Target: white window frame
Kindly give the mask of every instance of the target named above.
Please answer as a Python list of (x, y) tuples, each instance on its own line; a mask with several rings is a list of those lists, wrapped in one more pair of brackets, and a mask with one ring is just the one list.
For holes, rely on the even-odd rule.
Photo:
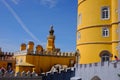
[[(102, 37), (109, 37), (110, 32), (109, 34), (109, 28), (107, 27), (102, 27)], [(105, 29), (106, 29), (106, 30), (105, 31)]]
[(82, 14), (80, 13), (77, 18), (77, 26), (79, 26), (82, 22)]
[[(109, 6), (105, 6), (101, 8), (101, 18), (102, 20), (106, 20), (110, 19), (110, 10)], [(103, 12), (104, 12), (105, 17), (103, 19)], [(106, 8), (108, 9), (103, 11), (103, 10), (105, 8)]]
[(77, 32), (77, 40), (80, 40), (81, 36), (80, 32)]
[[(108, 61), (110, 61), (110, 56), (109, 55), (105, 55), (101, 57), (101, 61), (103, 62)], [(104, 61), (103, 59), (104, 57)]]

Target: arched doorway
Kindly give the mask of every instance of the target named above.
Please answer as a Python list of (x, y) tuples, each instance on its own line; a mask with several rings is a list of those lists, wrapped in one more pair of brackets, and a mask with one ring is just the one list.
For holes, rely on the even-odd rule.
[(91, 80), (101, 80), (98, 76), (94, 76)]

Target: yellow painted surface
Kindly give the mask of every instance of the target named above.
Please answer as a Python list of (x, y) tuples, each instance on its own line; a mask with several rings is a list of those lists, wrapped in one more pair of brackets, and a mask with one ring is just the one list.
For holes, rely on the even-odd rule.
[(22, 71), (28, 72), (28, 71), (32, 72), (33, 71), (33, 67), (29, 66), (16, 66), (16, 70), (14, 71), (19, 72), (24, 72)]
[(38, 53), (43, 51), (43, 47), (41, 45), (37, 45), (36, 50), (37, 54)]
[(7, 62), (5, 61), (0, 61), (0, 68), (3, 67), (6, 69), (7, 69)]
[(34, 51), (34, 42), (30, 41), (29, 40), (28, 47), (28, 54), (31, 54), (31, 51)]
[(48, 52), (49, 50), (50, 52), (54, 50), (55, 49), (55, 45), (54, 41), (55, 39), (53, 35), (49, 35), (46, 48)]
[[(107, 51), (112, 52), (111, 48), (111, 44), (85, 44), (87, 45), (82, 45), (78, 47), (80, 51), (80, 63), (82, 64), (86, 64), (96, 62), (100, 62), (101, 61), (100, 54), (103, 50), (109, 50)], [(82, 54), (83, 53), (85, 54)]]
[[(38, 73), (42, 72), (46, 72), (50, 70), (51, 69), (53, 65), (58, 64), (64, 65), (71, 66), (70, 63), (71, 60), (74, 60), (75, 62), (75, 55), (74, 57), (70, 57), (58, 56), (60, 57), (56, 56), (46, 56), (32, 55), (24, 55), (20, 56), (16, 56), (16, 59), (19, 60), (23, 58), (24, 58), (23, 61), (24, 62), (25, 62), (35, 65), (35, 71)], [(19, 71), (20, 70), (21, 72), (20, 68), (16, 68), (17, 70), (15, 71)]]
[(22, 43), (20, 49), (21, 51), (26, 50), (26, 44)]
[(12, 68), (14, 71), (15, 67), (15, 63), (16, 65), (15, 60), (10, 61), (4, 60), (0, 60), (0, 68), (3, 67), (7, 70), (8, 64), (9, 63), (13, 64), (12, 65)]
[[(99, 62), (101, 61), (100, 52), (104, 51), (105, 50), (109, 51), (113, 56), (112, 58), (111, 56), (111, 60), (114, 60), (114, 55), (117, 55), (118, 57), (118, 52), (117, 48), (118, 44), (118, 35), (117, 31), (118, 27), (118, 13), (116, 11), (118, 8), (118, 0), (105, 0), (107, 1), (101, 0), (78, 0), (78, 15), (80, 14), (82, 15), (82, 19), (81, 24), (77, 25), (77, 30), (76, 35), (79, 31), (80, 35), (80, 39), (77, 39), (76, 42), (76, 49), (79, 49), (80, 53), (80, 64), (85, 64), (90, 63)], [(110, 10), (110, 18), (106, 20), (101, 19), (101, 8), (105, 6), (108, 6)], [(109, 37), (103, 37), (102, 34), (102, 27), (108, 27), (109, 29)], [(115, 23), (117, 24), (114, 24)]]
[[(84, 29), (79, 31), (80, 33), (80, 38), (81, 39), (77, 40), (77, 44), (91, 42), (104, 42), (107, 41), (105, 42), (110, 41), (112, 40), (112, 36), (110, 33), (109, 37), (103, 37), (102, 34), (102, 27), (96, 27), (94, 28)], [(111, 33), (111, 27), (109, 27), (110, 31)]]
[(21, 62), (26, 62), (26, 56), (22, 55), (16, 57), (16, 62), (17, 64)]
[(77, 27), (79, 29), (84, 28), (88, 26), (101, 25), (106, 24), (110, 24), (111, 23), (111, 19), (107, 20), (105, 20), (105, 21), (101, 19), (101, 7), (105, 6), (109, 6), (111, 9), (111, 0), (103, 1), (105, 0), (86, 0), (78, 6), (78, 16), (81, 12), (82, 16), (82, 24)]

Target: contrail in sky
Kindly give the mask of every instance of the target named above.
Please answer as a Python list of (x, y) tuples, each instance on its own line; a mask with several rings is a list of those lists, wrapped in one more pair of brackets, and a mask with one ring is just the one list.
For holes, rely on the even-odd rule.
[(12, 0), (13, 3), (17, 5), (19, 1), (20, 0)]
[(4, 4), (12, 14), (17, 21), (25, 31), (27, 33), (35, 40), (39, 42), (40, 42), (39, 39), (37, 39), (35, 35), (31, 34), (33, 33), (29, 31), (29, 30), (20, 18), (17, 14), (8, 3), (4, 0), (1, 1), (4, 3)]

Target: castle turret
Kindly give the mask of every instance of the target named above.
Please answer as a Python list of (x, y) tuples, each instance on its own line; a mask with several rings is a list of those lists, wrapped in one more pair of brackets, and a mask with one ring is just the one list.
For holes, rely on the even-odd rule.
[(37, 45), (36, 48), (36, 54), (41, 54), (39, 53), (43, 52), (43, 47), (41, 45)]
[(34, 42), (30, 41), (29, 40), (28, 47), (28, 54), (31, 54), (34, 50)]
[(24, 43), (22, 43), (20, 49), (20, 51), (26, 50), (26, 44)]
[(105, 0), (107, 1), (101, 0), (78, 0), (78, 19), (77, 30), (76, 49), (79, 49), (80, 53), (80, 63), (83, 64), (99, 62), (101, 61), (101, 62), (113, 60), (115, 59), (114, 56), (118, 56), (118, 42), (120, 42), (120, 40), (118, 40), (119, 35), (118, 34), (118, 23), (119, 25), (118, 18), (118, 0)]
[(48, 52), (52, 52), (55, 48), (55, 42), (54, 44), (55, 39), (53, 27), (52, 25), (51, 28), (49, 32), (49, 35), (47, 39), (47, 46), (46, 47)]

